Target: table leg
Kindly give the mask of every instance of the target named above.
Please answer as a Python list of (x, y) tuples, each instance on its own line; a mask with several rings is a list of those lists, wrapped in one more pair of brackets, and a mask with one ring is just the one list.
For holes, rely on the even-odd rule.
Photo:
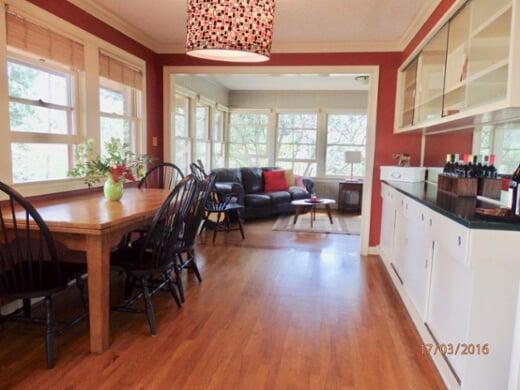
[(110, 247), (104, 241), (102, 236), (93, 236), (87, 236), (87, 245), (86, 249), (87, 255), (88, 277), (89, 311), (90, 335), (90, 351), (96, 353), (103, 353), (109, 346), (109, 298), (110, 276)]
[(313, 227), (313, 223), (315, 219), (316, 207), (313, 205), (311, 209), (310, 218), (311, 216), (311, 230)]
[(298, 218), (301, 210), (300, 211), (300, 206), (296, 206), (295, 214), (293, 222), (293, 225), (296, 224)]
[(326, 204), (328, 205), (325, 205), (328, 216), (331, 224), (333, 224), (333, 220), (331, 214), (330, 205)]

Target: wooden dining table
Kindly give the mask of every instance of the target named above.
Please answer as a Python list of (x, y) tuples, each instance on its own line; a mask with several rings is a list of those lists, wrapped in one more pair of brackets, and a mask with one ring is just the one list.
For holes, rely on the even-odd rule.
[(98, 191), (86, 194), (36, 200), (32, 203), (48, 226), (56, 241), (61, 242), (69, 248), (86, 252), (88, 272), (89, 315), (90, 335), (90, 352), (103, 353), (109, 346), (110, 341), (109, 302), (110, 280), (110, 252), (120, 241), (125, 234), (148, 225), (159, 208), (171, 191), (163, 189), (146, 189), (128, 188), (120, 201), (107, 201), (102, 193)]

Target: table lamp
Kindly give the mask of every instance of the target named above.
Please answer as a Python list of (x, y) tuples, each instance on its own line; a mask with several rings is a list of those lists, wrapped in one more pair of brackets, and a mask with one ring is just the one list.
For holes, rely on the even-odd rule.
[(346, 151), (345, 154), (345, 163), (350, 164), (351, 166), (351, 180), (353, 180), (353, 168), (354, 164), (361, 163), (362, 161), (362, 155), (361, 151)]

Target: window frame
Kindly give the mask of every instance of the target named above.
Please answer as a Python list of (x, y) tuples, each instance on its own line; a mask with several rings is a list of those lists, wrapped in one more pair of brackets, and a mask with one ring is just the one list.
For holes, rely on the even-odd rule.
[[(199, 157), (197, 149), (198, 144), (205, 144), (205, 156), (203, 163), (205, 163), (205, 169), (209, 168), (211, 164), (211, 123), (212, 119), (211, 114), (211, 106), (205, 102), (201, 101), (201, 99), (197, 99), (194, 103), (193, 123), (194, 123), (191, 136), (192, 140), (192, 157), (195, 161), (192, 162), (198, 162)], [(198, 136), (198, 109), (204, 109), (206, 114), (205, 113), (204, 128), (204, 133), (202, 137)]]
[[(504, 137), (508, 124), (496, 125), (492, 125), (484, 126), (484, 128), (475, 129), (473, 133), (473, 149), (477, 155), (482, 155), (482, 132), (485, 128), (489, 133), (489, 154), (495, 155), (495, 166), (498, 170), (498, 174), (503, 175), (511, 175), (517, 167), (512, 167), (511, 172), (500, 172), (499, 169), (502, 163), (504, 150), (511, 151), (520, 151), (520, 148), (515, 148), (505, 147)], [(520, 125), (517, 128), (520, 133)]]
[[(142, 120), (141, 110), (142, 92), (129, 86), (110, 80), (104, 78), (100, 76), (99, 79), (99, 96), (102, 89), (123, 95), (124, 101), (124, 114), (111, 113), (103, 111), (102, 112), (100, 104), (99, 111), (100, 128), (98, 137), (101, 144), (101, 120), (102, 118), (115, 119), (121, 119), (129, 122), (129, 133), (130, 148), (133, 153), (138, 153), (140, 149), (139, 143), (141, 130)], [(104, 147), (100, 144), (100, 150)]]
[[(292, 170), (294, 170), (294, 163), (301, 163), (316, 164), (316, 173), (313, 177), (318, 177), (319, 155), (319, 150), (318, 146), (319, 142), (320, 118), (320, 109), (312, 110), (307, 109), (301, 110), (279, 110), (276, 111), (274, 127), (275, 127), (274, 142), (274, 165), (278, 167), (278, 163), (292, 163)], [(315, 155), (314, 159), (291, 158), (293, 159), (285, 158), (278, 158), (279, 146), (280, 116), (283, 115), (303, 115), (307, 114), (316, 115), (316, 128), (311, 128), (289, 129), (295, 131), (316, 131), (316, 140), (314, 144), (300, 143), (293, 143), (289, 145), (313, 145), (315, 149)], [(303, 176), (309, 176), (304, 174)]]
[[(210, 139), (211, 144), (210, 151), (211, 169), (218, 168), (222, 168), (226, 167), (226, 122), (228, 115), (227, 111), (222, 108), (217, 104), (215, 107), (211, 108), (211, 118)], [(221, 146), (221, 153), (215, 153), (216, 147), (215, 149), (216, 144)], [(222, 166), (218, 166), (216, 156), (222, 161)], [(216, 121), (217, 113), (221, 113), (221, 118), (218, 122)], [(221, 137), (216, 137), (216, 133), (220, 133)], [(217, 132), (217, 125), (220, 128)]]
[[(349, 173), (342, 174), (338, 175), (327, 174), (327, 153), (329, 146), (352, 147), (365, 149), (365, 171), (366, 169), (366, 156), (368, 144), (365, 141), (365, 144), (355, 144), (333, 143), (329, 143), (329, 125), (328, 127), (329, 116), (334, 115), (365, 115), (367, 119), (366, 141), (368, 140), (368, 122), (369, 116), (367, 111), (361, 109), (357, 110), (351, 109), (353, 110), (327, 110), (323, 113), (325, 114), (324, 121), (324, 151), (323, 166), (322, 168), (324, 177), (334, 179), (343, 179), (346, 177), (350, 177)], [(353, 176), (355, 179), (364, 178), (366, 177), (366, 171), (364, 176)]]
[(270, 133), (270, 115), (271, 111), (267, 109), (234, 109), (230, 108), (228, 116), (227, 137), (225, 144), (226, 144), (226, 167), (230, 168), (231, 150), (231, 144), (245, 145), (245, 144), (236, 142), (232, 142), (231, 137), (231, 122), (233, 114), (237, 113), (240, 114), (258, 114), (267, 116), (266, 133), (266, 155), (239, 156), (242, 157), (251, 157), (257, 160), (260, 159), (265, 159), (269, 165), (270, 161), (270, 139), (269, 141)]
[[(53, 75), (64, 77), (66, 81), (67, 99), (67, 105), (63, 105), (44, 101), (40, 99), (36, 100), (11, 96), (9, 93), (9, 78), (6, 74), (7, 88), (7, 106), (8, 116), (7, 120), (8, 126), (8, 132), (10, 136), (9, 147), (10, 182), (15, 185), (19, 185), (42, 184), (50, 182), (67, 180), (68, 177), (23, 181), (19, 182), (15, 181), (12, 163), (13, 163), (12, 144), (18, 143), (27, 144), (66, 144), (68, 152), (68, 170), (71, 169), (74, 163), (74, 145), (80, 143), (80, 129), (81, 125), (79, 120), (80, 102), (79, 89), (80, 91), (80, 76), (79, 71), (74, 70), (62, 65), (49, 60), (41, 60), (37, 59), (30, 53), (20, 53), (19, 50), (8, 48), (6, 54), (5, 63), (7, 68), (9, 63), (11, 63), (23, 66)], [(65, 112), (67, 116), (67, 134), (59, 134), (23, 131), (19, 131), (11, 129), (9, 107), (11, 102), (61, 111)]]
[[(141, 114), (141, 123), (138, 144), (140, 153), (148, 152), (153, 155), (158, 148), (148, 148), (148, 146), (158, 146), (156, 136), (151, 139), (151, 145), (147, 143), (148, 121), (147, 104), (148, 100), (147, 85), (147, 64), (145, 59), (121, 48), (71, 23), (28, 2), (8, 1), (9, 11), (29, 20), (34, 23), (50, 29), (83, 45), (85, 62), (84, 69), (77, 71), (78, 79), (78, 87), (73, 96), (77, 98), (77, 144), (93, 138), (95, 151), (99, 153), (99, 115), (98, 106), (99, 98), (98, 94), (99, 80), (99, 51), (107, 53), (141, 71), (143, 75), (141, 94), (139, 105)], [(82, 190), (86, 188), (82, 178), (74, 178), (70, 177), (19, 183), (13, 183), (10, 142), (2, 142), (0, 146), (0, 155), (6, 156), (0, 162), (0, 180), (12, 186), (25, 196), (35, 196), (77, 190)], [(0, 34), (0, 65), (4, 70), (4, 81), (0, 83), (0, 137), (5, 140), (9, 140), (11, 136), (9, 122), (8, 87), (5, 73), (7, 64), (7, 54), (14, 52), (41, 65), (40, 56), (30, 52), (7, 46), (7, 37), (4, 30), (4, 34)], [(44, 62), (63, 67), (62, 63), (46, 60)], [(4, 19), (8, 10), (3, 10)]]
[[(170, 115), (171, 130), (173, 143), (172, 151), (173, 156), (172, 160), (185, 174), (189, 168), (189, 164), (192, 158), (192, 141), (190, 127), (192, 115), (191, 114), (191, 96), (183, 92), (177, 90), (174, 95), (173, 104), (173, 119)], [(184, 113), (185, 136), (179, 136), (176, 134), (177, 100), (178, 97), (185, 101)], [(184, 161), (180, 166), (179, 164), (176, 148), (178, 140), (180, 140), (186, 145), (185, 150), (187, 154), (187, 161)]]

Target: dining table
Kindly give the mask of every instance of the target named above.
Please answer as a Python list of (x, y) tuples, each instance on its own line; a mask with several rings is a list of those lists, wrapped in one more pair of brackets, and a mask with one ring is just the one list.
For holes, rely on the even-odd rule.
[(102, 192), (93, 190), (77, 195), (40, 198), (31, 202), (46, 223), (55, 240), (63, 244), (70, 249), (84, 251), (87, 258), (88, 282), (90, 345), (90, 351), (94, 353), (101, 353), (108, 349), (110, 341), (110, 255), (113, 248), (117, 246), (125, 235), (135, 230), (149, 225), (155, 214), (170, 192), (166, 189), (148, 189), (126, 188), (120, 201), (109, 201), (105, 199)]

